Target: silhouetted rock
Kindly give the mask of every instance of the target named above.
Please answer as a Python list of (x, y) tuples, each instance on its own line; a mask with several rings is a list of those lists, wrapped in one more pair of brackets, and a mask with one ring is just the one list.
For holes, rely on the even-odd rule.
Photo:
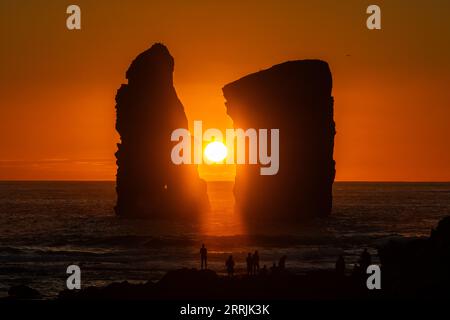
[(153, 290), (154, 284), (150, 282), (139, 284), (132, 284), (126, 281), (122, 282), (115, 282), (103, 287), (89, 287), (79, 290), (70, 290), (66, 289), (58, 294), (58, 300), (101, 300), (105, 299), (120, 300), (140, 300), (153, 297)]
[(58, 299), (63, 300), (127, 299), (148, 300), (214, 300), (218, 299), (237, 300), (273, 299), (277, 300), (290, 299), (326, 299), (363, 298), (371, 295), (366, 288), (349, 277), (337, 276), (334, 272), (326, 271), (317, 271), (304, 275), (294, 275), (287, 272), (281, 272), (274, 274), (255, 276), (240, 276), (230, 277), (218, 276), (213, 270), (185, 269), (187, 268), (168, 272), (158, 283), (131, 284), (127, 282), (113, 283), (104, 287), (90, 287), (77, 291), (64, 290), (60, 293)]
[(251, 165), (237, 165), (235, 195), (237, 207), (253, 221), (267, 218), (272, 221), (279, 219), (297, 220), (302, 218), (329, 215), (332, 207), (332, 186), (335, 175), (335, 163), (333, 159), (335, 128), (333, 117), (332, 77), (327, 63), (319, 60), (303, 60), (286, 62), (244, 77), (225, 86), (223, 92), (226, 100), (227, 112), (233, 120), (235, 128), (263, 128), (280, 130), (280, 162), (278, 175), (260, 175), (259, 166)]
[(115, 210), (118, 215), (130, 217), (146, 217), (167, 216), (172, 217), (176, 213), (181, 216), (193, 217), (188, 213), (194, 213), (209, 206), (206, 191), (206, 184), (199, 177), (195, 165), (174, 165), (171, 160), (171, 150), (174, 144), (170, 138), (173, 130), (179, 128), (189, 128), (183, 106), (177, 96), (173, 83), (174, 60), (165, 46), (161, 44), (156, 44), (136, 57), (125, 74), (129, 84), (122, 84), (116, 95), (116, 110), (117, 114), (116, 127), (121, 139), (116, 153), (117, 165), (117, 203)]
[(17, 285), (19, 286), (14, 286), (9, 289), (8, 293), (9, 297), (7, 298), (11, 299), (26, 300), (37, 299), (41, 298), (41, 297), (40, 293), (36, 290), (25, 285)]

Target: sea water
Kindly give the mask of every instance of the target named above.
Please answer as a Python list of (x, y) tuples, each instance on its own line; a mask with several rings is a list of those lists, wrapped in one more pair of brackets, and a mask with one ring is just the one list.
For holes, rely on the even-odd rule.
[(450, 214), (450, 183), (376, 183), (336, 182), (333, 188), (333, 213), (330, 217), (316, 220), (294, 227), (275, 230), (261, 230), (258, 234), (248, 235), (238, 214), (234, 212), (233, 182), (208, 182), (208, 189), (212, 210), (202, 215), (199, 223), (165, 221), (161, 222), (123, 219), (114, 216), (115, 192), (115, 182), (0, 182), (0, 296), (5, 296), (12, 285), (25, 284), (37, 289), (46, 297), (52, 297), (65, 288), (66, 269), (69, 264), (78, 264), (82, 271), (82, 286), (107, 284), (113, 281), (127, 280), (132, 282), (155, 281), (163, 276), (167, 271), (183, 267), (199, 267), (199, 248), (204, 241), (208, 249), (208, 267), (220, 273), (225, 273), (225, 259), (232, 253), (236, 263), (236, 273), (244, 272), (247, 252), (259, 251), (260, 265), (269, 267), (283, 255), (287, 255), (287, 269), (299, 273), (318, 268), (333, 268), (337, 255), (344, 254), (349, 269), (355, 263), (362, 249), (367, 247), (375, 256), (377, 246), (393, 238), (428, 236), (432, 227), (443, 217)]

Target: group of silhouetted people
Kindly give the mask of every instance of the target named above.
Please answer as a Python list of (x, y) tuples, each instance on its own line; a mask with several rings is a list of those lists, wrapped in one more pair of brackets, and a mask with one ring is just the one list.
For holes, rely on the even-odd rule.
[[(246, 259), (247, 269), (247, 275), (268, 275), (268, 270), (265, 264), (261, 269), (260, 266), (260, 259), (259, 254), (257, 249), (253, 254), (249, 252)], [(272, 267), (270, 271), (274, 274), (280, 271), (285, 270), (285, 266), (287, 257), (285, 255), (280, 258), (278, 265), (274, 262)], [(234, 274), (235, 262), (232, 255), (230, 255), (225, 262), (227, 273), (231, 278)], [(201, 249), (200, 247), (201, 270), (207, 269), (207, 249), (203, 243)]]
[[(246, 260), (247, 270), (247, 275), (267, 275), (268, 271), (266, 265), (260, 268), (260, 259), (258, 251), (256, 249), (254, 253), (248, 253)], [(370, 254), (366, 248), (360, 255), (358, 262), (354, 267), (353, 274), (365, 272), (368, 266), (372, 264), (372, 259)], [(278, 266), (275, 261), (270, 269), (271, 274), (275, 274), (285, 270), (285, 267), (287, 256), (283, 255), (279, 260)], [(340, 255), (337, 260), (335, 266), (335, 270), (338, 275), (345, 276), (346, 264), (343, 255)], [(207, 250), (204, 243), (200, 249), (201, 266), (201, 270), (207, 269)], [(225, 262), (226, 269), (229, 276), (233, 276), (234, 272), (235, 262), (232, 255), (230, 255)]]
[[(274, 262), (270, 270), (272, 274), (276, 274), (284, 271), (285, 269), (286, 261), (287, 257), (288, 256), (284, 255), (279, 259), (278, 265)], [(264, 267), (265, 269), (265, 266)]]
[(248, 255), (246, 259), (247, 269), (247, 275), (254, 275), (258, 274), (260, 270), (259, 259), (259, 254), (257, 250), (255, 250), (254, 254), (248, 253)]

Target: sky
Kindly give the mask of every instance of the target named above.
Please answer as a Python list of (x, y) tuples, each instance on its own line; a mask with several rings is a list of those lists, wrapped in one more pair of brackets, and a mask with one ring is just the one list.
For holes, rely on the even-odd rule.
[[(2, 0), (0, 4), (0, 180), (115, 180), (115, 153), (119, 138), (115, 130), (115, 93), (122, 83), (126, 83), (125, 73), (133, 58), (157, 41), (166, 44), (175, 60), (174, 85), (183, 104), (191, 127), (194, 120), (202, 120), (205, 128), (213, 127), (224, 130), (234, 125), (227, 115), (221, 89), (224, 85), (246, 75), (288, 60), (315, 58), (328, 61), (333, 75), (333, 90), (337, 134), (335, 139), (336, 181), (450, 181), (450, 58), (450, 21), (447, 16), (450, 8), (450, 2), (445, 0), (415, 1), (302, 1), (229, 0), (225, 1), (137, 1), (100, 0), (92, 1), (24, 1)], [(199, 167), (200, 175), (208, 180), (233, 180), (233, 166), (204, 166)], [(81, 7), (81, 30), (69, 31), (66, 27), (66, 7), (75, 3)], [(366, 7), (375, 3), (381, 7), (381, 30), (367, 30), (366, 25)]]

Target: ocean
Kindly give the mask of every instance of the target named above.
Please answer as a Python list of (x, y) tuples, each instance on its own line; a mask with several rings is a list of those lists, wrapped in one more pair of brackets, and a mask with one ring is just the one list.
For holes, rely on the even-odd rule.
[(233, 184), (229, 182), (208, 182), (208, 192), (211, 203), (211, 211), (203, 214), (199, 226), (185, 222), (157, 222), (116, 218), (114, 214), (115, 194), (115, 182), (0, 182), (0, 297), (5, 296), (12, 285), (25, 284), (38, 290), (47, 298), (53, 297), (66, 286), (66, 267), (71, 264), (78, 264), (82, 271), (82, 286), (103, 285), (115, 281), (139, 282), (159, 279), (169, 270), (185, 267), (199, 267), (199, 247), (204, 242), (208, 249), (208, 267), (220, 273), (225, 273), (225, 258), (232, 254), (236, 262), (237, 273), (244, 272), (245, 258), (248, 252), (259, 251), (261, 265), (269, 267), (283, 255), (287, 256), (287, 268), (294, 272), (300, 273), (315, 269), (333, 268), (337, 256), (343, 253), (350, 269), (364, 247), (376, 256), (376, 248), (390, 239), (428, 236), (432, 227), (443, 217), (450, 214), (450, 183), (382, 183), (336, 182), (333, 189), (333, 213), (329, 218), (318, 219), (293, 228), (284, 228), (276, 230), (262, 230), (257, 234), (247, 235), (238, 215), (234, 211)]

